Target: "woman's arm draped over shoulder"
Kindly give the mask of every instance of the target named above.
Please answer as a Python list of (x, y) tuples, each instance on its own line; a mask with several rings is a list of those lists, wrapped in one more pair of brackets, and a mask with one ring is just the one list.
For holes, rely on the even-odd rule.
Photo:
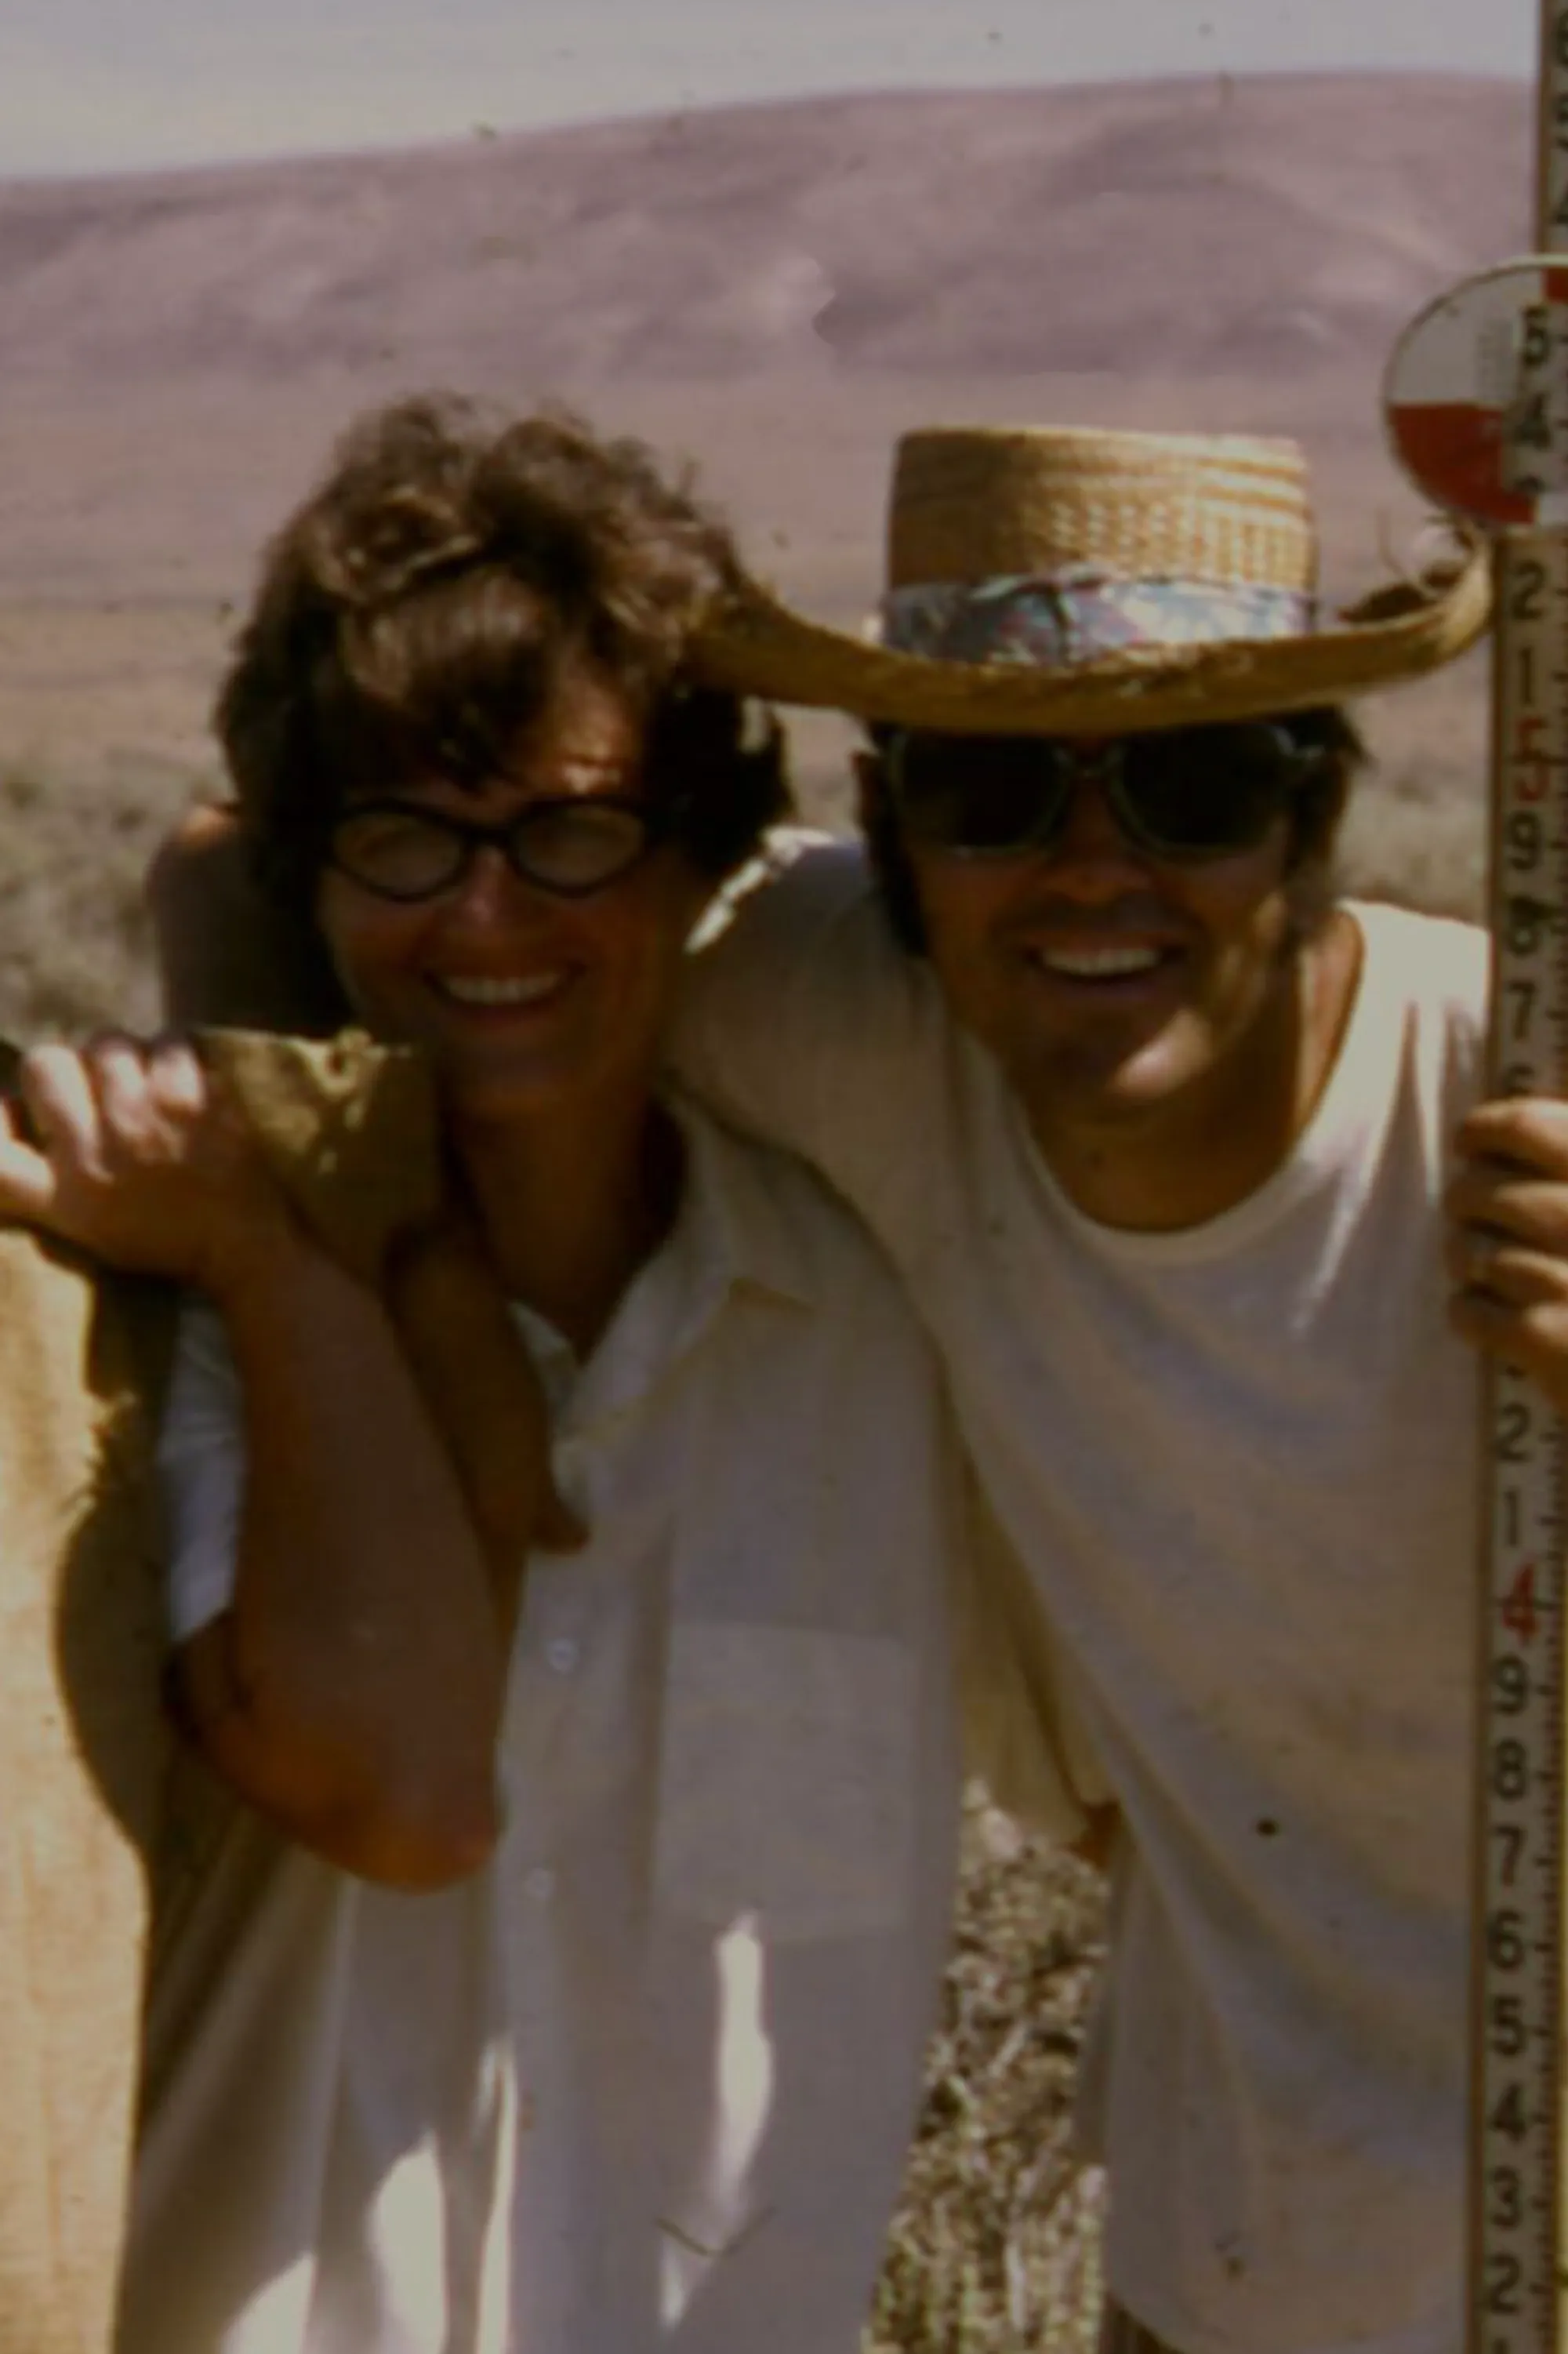
[(24, 1065), (22, 1107), (0, 1105), (0, 1213), (22, 1216), (121, 1267), (165, 1275), (206, 1294), (207, 1337), (186, 1337), (164, 1437), (180, 1533), (179, 1583), (203, 1590), (203, 1607), (186, 1607), (178, 1672), (196, 1736), (211, 1763), (260, 1810), (336, 1863), (399, 1885), (434, 1885), (480, 1862), (494, 1838), (493, 1750), (504, 1685), (501, 1619), (481, 1536), (387, 1308), (367, 1286), (341, 1268), (298, 1225), (238, 1109), (180, 1044), (144, 1049), (116, 1038), (79, 1055), (42, 1049)]
[[(194, 1733), (211, 1764), (252, 1804), (327, 1859), (371, 1878), (407, 1887), (438, 1885), (482, 1863), (496, 1835), (493, 1761), (504, 1675), (502, 1612), (478, 1532), (383, 1307), (308, 1244), (221, 1298), (221, 1320), (189, 1314), (162, 1449), (176, 1540), (175, 1583), (191, 1630), (175, 1660)], [(215, 1616), (195, 1610), (198, 1591)]]

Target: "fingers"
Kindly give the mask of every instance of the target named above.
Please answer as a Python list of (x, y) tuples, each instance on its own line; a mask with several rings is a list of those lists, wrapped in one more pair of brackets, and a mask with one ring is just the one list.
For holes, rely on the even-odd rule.
[(1568, 1300), (1559, 1278), (1554, 1286), (1534, 1284), (1525, 1269), (1499, 1267), (1497, 1278), (1508, 1290), (1470, 1288), (1456, 1293), (1449, 1304), (1450, 1321), (1456, 1332), (1488, 1357), (1532, 1377), (1558, 1414), (1568, 1413)]
[(72, 1179), (84, 1172), (94, 1182), (102, 1174), (101, 1140), (95, 1097), (82, 1057), (71, 1049), (53, 1045), (32, 1049), (22, 1056), (16, 1074), (16, 1097), (3, 1101), (4, 1127), (0, 1133), (0, 1213), (42, 1226), (70, 1240), (79, 1239), (71, 1207)]
[(1449, 1269), (1458, 1290), (1486, 1296), (1500, 1304), (1522, 1310), (1560, 1300), (1568, 1313), (1568, 1264), (1553, 1254), (1530, 1250), (1495, 1231), (1467, 1229), (1450, 1239)]
[(1568, 1261), (1568, 1186), (1552, 1187), (1536, 1181), (1517, 1180), (1452, 1188), (1446, 1206), (1446, 1239), (1449, 1271), (1457, 1280), (1469, 1280), (1467, 1270), (1475, 1256), (1505, 1246)]
[(1469, 1115), (1457, 1134), (1459, 1167), (1446, 1197), (1445, 1261), (1454, 1292), (1449, 1305), (1452, 1328), (1479, 1351), (1533, 1377), (1559, 1412), (1568, 1411), (1568, 1103), (1541, 1097), (1516, 1097), (1483, 1104)]
[(214, 1088), (189, 1039), (175, 1031), (143, 1039), (113, 1029), (95, 1033), (83, 1050), (84, 1058), (105, 1102), (122, 1102), (132, 1119), (154, 1113), (200, 1110)]
[(81, 1239), (74, 1204), (83, 1187), (101, 1184), (106, 1174), (104, 1142), (96, 1087), (83, 1054), (63, 1046), (45, 1045), (24, 1054), (16, 1073), (16, 1096), (4, 1104), (4, 1132), (0, 1141), (0, 1203), (6, 1214), (40, 1225), (70, 1240)]
[(1460, 1225), (1450, 1229), (1446, 1253), (1449, 1275), (1456, 1288), (1449, 1301), (1449, 1321), (1457, 1333), (1489, 1358), (1532, 1377), (1558, 1413), (1568, 1413), (1568, 1258), (1552, 1250), (1532, 1248), (1501, 1226)]
[(199, 1119), (213, 1091), (189, 1044), (173, 1034), (144, 1042), (119, 1031), (97, 1033), (79, 1051), (52, 1045), (35, 1049), (23, 1057), (18, 1083), (42, 1147), (57, 1161), (68, 1161), (88, 1176), (106, 1180), (119, 1168), (165, 1156), (177, 1150), (180, 1134)]
[(1453, 1241), (1468, 1230), (1480, 1230), (1527, 1249), (1568, 1257), (1568, 1104), (1539, 1098), (1518, 1098), (1480, 1106), (1461, 1127), (1457, 1140), (1461, 1161), (1446, 1193), (1445, 1206), (1450, 1242), (1450, 1268), (1456, 1273)]
[(1568, 1102), (1543, 1097), (1500, 1097), (1476, 1107), (1460, 1125), (1456, 1141), (1463, 1161), (1489, 1160), (1568, 1182)]
[(16, 1104), (0, 1097), (0, 1220), (18, 1220), (30, 1224), (50, 1225), (55, 1194), (54, 1175), (48, 1157), (23, 1135)]
[(117, 1266), (215, 1286), (227, 1270), (275, 1238), (262, 1214), (277, 1206), (240, 1114), (230, 1097), (207, 1076), (188, 1044), (173, 1036), (144, 1043), (108, 1031), (78, 1050), (48, 1045), (24, 1055), (0, 1137), (0, 1212), (28, 1219)]
[(23, 1055), (17, 1073), (17, 1087), (40, 1146), (52, 1158), (66, 1153), (84, 1166), (98, 1168), (101, 1163), (100, 1125), (94, 1090), (83, 1054), (63, 1046), (47, 1045), (31, 1049)]
[(181, 1034), (169, 1034), (154, 1040), (148, 1051), (148, 1081), (157, 1100), (165, 1110), (192, 1117), (209, 1105), (228, 1105), (230, 1099), (219, 1076), (207, 1070), (190, 1042)]
[(105, 1171), (124, 1157), (143, 1158), (164, 1141), (167, 1125), (151, 1082), (150, 1057), (146, 1050), (124, 1034), (104, 1033), (91, 1040), (81, 1055), (85, 1076), (95, 1100), (99, 1131), (97, 1155)]

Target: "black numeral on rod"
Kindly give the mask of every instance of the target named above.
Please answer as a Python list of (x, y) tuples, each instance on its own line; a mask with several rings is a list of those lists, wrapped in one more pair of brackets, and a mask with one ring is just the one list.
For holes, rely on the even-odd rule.
[(1510, 586), (1510, 618), (1516, 621), (1532, 621), (1542, 618), (1547, 578), (1545, 567), (1535, 559), (1520, 559), (1514, 568)]
[(1503, 2253), (1489, 2256), (1487, 2264), (1486, 2310), (1490, 2314), (1503, 2316), (1517, 2315), (1521, 2309), (1522, 2267), (1519, 2258), (1510, 2253)]

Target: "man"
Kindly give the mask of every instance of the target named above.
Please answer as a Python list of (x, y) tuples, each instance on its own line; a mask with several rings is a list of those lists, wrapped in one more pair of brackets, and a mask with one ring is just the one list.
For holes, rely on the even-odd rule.
[[(1475, 1460), (1473, 1364), (1450, 1331), (1530, 1367), (1557, 1402), (1568, 1399), (1568, 1128), (1555, 1105), (1478, 1105), (1486, 942), (1470, 928), (1335, 901), (1327, 867), (1359, 748), (1340, 697), (1414, 676), (1460, 652), (1485, 622), (1482, 569), (1472, 562), (1432, 592), (1385, 590), (1343, 627), (1317, 627), (1314, 535), (1298, 455), (1287, 444), (1194, 438), (969, 431), (910, 435), (898, 453), (881, 644), (811, 627), (758, 592), (714, 624), (704, 661), (713, 681), (862, 714), (874, 729), (860, 778), (870, 861), (850, 846), (805, 846), (749, 896), (692, 978), (679, 1053), (685, 1075), (737, 1120), (812, 1158), (881, 1235), (942, 1350), (980, 1478), (1024, 1564), (1122, 1809), (1113, 1957), (1083, 2094), (1085, 2133), (1111, 2169), (1107, 2332), (1200, 2354), (1356, 2345), (1420, 2354), (1458, 2343)], [(1442, 1203), (1448, 1185), (1454, 1300), (1442, 1283)], [(177, 856), (164, 870), (165, 909), (184, 896)]]
[(1471, 1361), (1445, 1327), (1440, 1208), (1450, 1180), (1457, 1329), (1568, 1397), (1568, 1114), (1543, 1104), (1478, 1105), (1487, 944), (1467, 928), (1335, 900), (1326, 871), (1358, 747), (1337, 700), (1457, 651), (1476, 626), (1472, 577), (1341, 629), (1315, 629), (1313, 536), (1298, 460), (1278, 444), (1102, 435), (929, 433), (905, 441), (895, 482), (883, 644), (864, 653), (758, 606), (735, 642), (765, 642), (772, 691), (819, 690), (877, 721), (861, 779), (870, 865), (851, 850), (812, 851), (747, 904), (690, 992), (683, 1066), (733, 1116), (813, 1157), (883, 1237), (940, 1343), (981, 1479), (1030, 1570), (1122, 1810), (1112, 1957), (1083, 2095), (1086, 2136), (1109, 2165), (1108, 2332), (1203, 2354), (1347, 2345), (1427, 2354), (1458, 2345), (1476, 1464)]

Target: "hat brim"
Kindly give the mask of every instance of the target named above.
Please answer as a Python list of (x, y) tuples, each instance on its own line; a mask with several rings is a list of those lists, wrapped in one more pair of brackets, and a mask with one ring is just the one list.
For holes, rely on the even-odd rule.
[(1484, 546), (1470, 543), (1458, 559), (1421, 584), (1399, 582), (1369, 597), (1331, 626), (1298, 637), (1121, 649), (1064, 671), (1012, 662), (977, 663), (911, 655), (805, 620), (753, 582), (709, 619), (692, 652), (691, 673), (701, 684), (779, 704), (838, 710), (869, 722), (951, 733), (1119, 735), (1320, 706), (1428, 675), (1465, 652), (1486, 631), (1492, 608), (1491, 564)]

